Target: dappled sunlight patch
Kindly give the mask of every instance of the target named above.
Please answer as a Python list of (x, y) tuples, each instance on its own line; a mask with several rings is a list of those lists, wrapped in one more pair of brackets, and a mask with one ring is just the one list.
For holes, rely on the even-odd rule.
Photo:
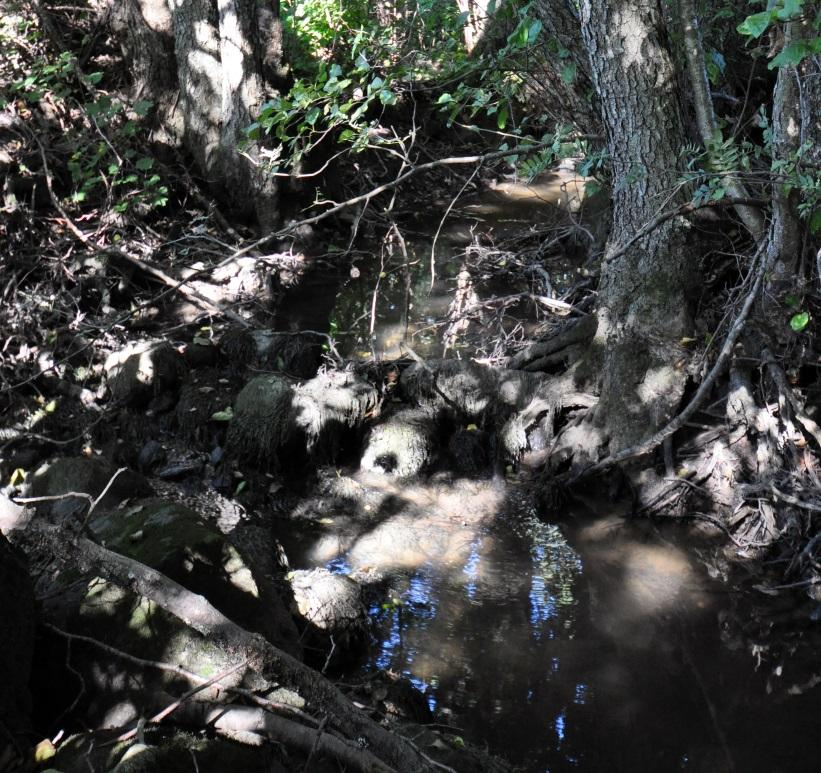
[[(497, 207), (504, 211), (504, 207), (513, 204), (521, 204), (550, 205), (572, 213), (578, 212), (586, 195), (586, 183), (592, 179), (579, 175), (568, 165), (542, 174), (530, 181), (524, 180), (502, 181), (491, 185), (492, 194), (500, 200)], [(492, 211), (493, 203), (473, 205), (467, 209), (483, 214), (497, 214)]]

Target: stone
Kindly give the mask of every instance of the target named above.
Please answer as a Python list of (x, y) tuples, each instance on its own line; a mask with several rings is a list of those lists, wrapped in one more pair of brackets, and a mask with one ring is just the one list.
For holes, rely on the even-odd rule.
[(334, 574), (323, 567), (311, 570), (297, 570), (288, 575), (298, 612), (307, 621), (321, 631), (331, 634), (362, 631), (366, 627), (367, 615), (363, 601), (361, 588), (357, 582), (344, 575)]
[(175, 390), (181, 382), (186, 371), (185, 362), (179, 353), (166, 341), (146, 340), (130, 344), (107, 358), (104, 367), (110, 391), (114, 400), (130, 407), (138, 407), (147, 403), (162, 392), (168, 390)]
[(369, 434), (360, 464), (361, 469), (404, 478), (417, 475), (432, 463), (437, 445), (438, 423), (436, 414), (423, 408), (399, 410), (384, 422), (373, 427)]
[[(31, 497), (57, 496), (71, 492), (86, 493), (95, 498), (102, 493), (117, 471), (110, 463), (100, 457), (64, 457), (51, 460), (35, 471), (31, 481)], [(126, 469), (117, 475), (106, 494), (97, 507), (104, 510), (116, 508), (123, 501), (151, 495), (153, 491), (147, 480), (137, 473)], [(87, 498), (68, 498), (41, 505), (53, 518), (63, 519), (86, 511), (89, 505)]]

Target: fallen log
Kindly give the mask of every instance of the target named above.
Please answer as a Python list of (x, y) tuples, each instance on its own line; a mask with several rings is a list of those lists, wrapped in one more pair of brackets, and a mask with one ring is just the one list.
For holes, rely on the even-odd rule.
[(83, 572), (91, 572), (150, 600), (207, 638), (237, 662), (247, 661), (248, 667), (264, 677), (292, 687), (314, 706), (323, 710), (329, 717), (329, 721), (344, 737), (356, 739), (387, 766), (403, 771), (431, 771), (438, 767), (408, 741), (380, 726), (360, 711), (325, 677), (276, 647), (259, 635), (246, 631), (213, 607), (203, 596), (193, 593), (162, 574), (139, 562), (111, 551), (84, 537), (73, 535), (66, 529), (34, 519), (27, 525), (24, 535), (13, 531), (10, 536), (22, 542), (34, 541), (58, 562)]

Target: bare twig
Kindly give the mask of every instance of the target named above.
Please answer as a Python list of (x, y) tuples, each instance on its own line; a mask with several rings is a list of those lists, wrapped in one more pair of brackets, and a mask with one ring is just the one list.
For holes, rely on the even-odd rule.
[[(212, 678), (205, 681), (185, 693), (178, 699), (150, 718), (149, 722), (153, 724), (157, 724), (170, 714), (180, 707), (185, 702), (201, 691), (221, 681), (234, 673), (247, 666), (247, 661), (243, 661), (226, 669)], [(127, 741), (137, 735), (140, 724), (138, 726), (117, 737), (116, 742), (122, 742)]]

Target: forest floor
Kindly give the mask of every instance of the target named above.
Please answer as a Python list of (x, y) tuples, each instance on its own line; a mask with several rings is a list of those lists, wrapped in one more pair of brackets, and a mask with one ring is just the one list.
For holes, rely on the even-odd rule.
[[(77, 112), (55, 87), (55, 73), (42, 73), (43, 94), (15, 93), (0, 114), (0, 174), (3, 182), (0, 371), (0, 479), (4, 486), (0, 528), (6, 533), (22, 516), (11, 500), (44, 495), (33, 486), (41, 466), (59, 457), (106, 463), (88, 493), (101, 499), (119, 467), (139, 473), (156, 495), (201, 514), (245, 557), (277, 624), (263, 632), (282, 650), (325, 670), (337, 642), (323, 633), (305, 644), (291, 619), (287, 557), (268, 519), (330, 485), (316, 467), (356, 468), (365, 441), (395, 413), (406, 370), (439, 368), (442, 358), (496, 372), (521, 371), (539, 388), (571, 369), (588, 342), (582, 334), (558, 351), (542, 346), (559, 332), (588, 329), (596, 295), (597, 259), (605, 238), (606, 203), (581, 204), (573, 169), (555, 170), (534, 181), (515, 180), (502, 161), (482, 168), (480, 175), (436, 166), (377, 207), (361, 207), (315, 224), (302, 224), (297, 206), (277, 238), (262, 242), (252, 228), (231, 222), (175, 154), (158, 155), (143, 139), (130, 139), (135, 179), (118, 187), (104, 177), (70, 199), (110, 153), (106, 133), (93, 121), (75, 133)], [(635, 502), (636, 515), (698, 525), (713, 538), (711, 571), (762, 598), (744, 629), (727, 632), (736, 644), (775, 664), (791, 655), (803, 668), (784, 691), (807, 692), (821, 680), (803, 658), (817, 648), (821, 572), (816, 555), (821, 539), (813, 518), (821, 508), (817, 454), (819, 397), (811, 338), (778, 336), (775, 356), (753, 330), (711, 399), (676, 436), (676, 447), (640, 463), (667, 479), (652, 498)], [(305, 739), (290, 725), (269, 731), (291, 750), (278, 764), (307, 766), (318, 753), (365, 769), (390, 757), (433, 767), (486, 770), (497, 764), (444, 732), (393, 744), (375, 733), (393, 703), (400, 722), (431, 718), (392, 678), (350, 697), (371, 710), (360, 730), (381, 761), (356, 755), (358, 735), (338, 718), (349, 706), (317, 677), (310, 719), (267, 694), (263, 708), (311, 731)], [(367, 408), (318, 455), (283, 444), (275, 461), (243, 458), (230, 438), (239, 393), (253, 378), (274, 373), (290, 386), (345, 373), (371, 391)], [(430, 436), (423, 416), (414, 426), (426, 462), (414, 471), (431, 477), (472, 465), (474, 477), (522, 485), (541, 507), (580, 491), (554, 482), (568, 471), (560, 458), (550, 463), (551, 442), (589, 409), (588, 395), (528, 417), (518, 455), (503, 455), (497, 407), (487, 408), (487, 421), (463, 420), (449, 441)], [(735, 250), (706, 256), (696, 340), (689, 342), (695, 379), (707, 371), (715, 355), (713, 340), (728, 325), (746, 282)], [(70, 689), (43, 712), (46, 679), (35, 696), (37, 731), (43, 736), (88, 700)], [(42, 609), (56, 586), (47, 535), (28, 544)], [(93, 536), (105, 523), (49, 511), (43, 522), (58, 525), (65, 540)], [(35, 666), (51, 651), (73, 668), (44, 614)], [(495, 488), (473, 483), (461, 492), (476, 500), (475, 519), (497, 505)], [(600, 483), (619, 503), (630, 499), (629, 477), (612, 470)], [(110, 132), (120, 133), (141, 117), (108, 102)], [(274, 656), (237, 632), (232, 645), (247, 660)], [(363, 156), (371, 186), (390, 180), (392, 171)], [(438, 138), (426, 138), (426, 152), (435, 157), (453, 156), (458, 149)], [(222, 733), (245, 741), (256, 725), (237, 722)], [(208, 614), (192, 600), (196, 631), (209, 631)], [(335, 724), (340, 746), (322, 746), (323, 727)], [(705, 232), (721, 231), (723, 221), (704, 221)], [(304, 689), (312, 677), (290, 665)], [(425, 507), (438, 491), (415, 492)], [(770, 464), (771, 476), (756, 475), (757, 465)], [(242, 696), (246, 706), (255, 704), (251, 688)], [(188, 728), (207, 720), (188, 716)]]

